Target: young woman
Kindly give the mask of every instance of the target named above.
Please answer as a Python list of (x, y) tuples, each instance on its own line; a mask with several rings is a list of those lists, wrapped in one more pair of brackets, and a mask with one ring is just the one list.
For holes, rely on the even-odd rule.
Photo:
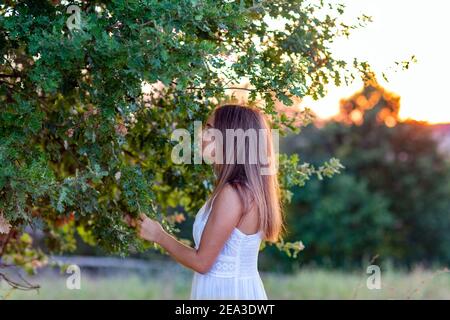
[[(191, 299), (268, 299), (257, 268), (258, 255), (261, 241), (277, 242), (283, 227), (277, 179), (275, 172), (268, 174), (264, 172), (264, 168), (273, 164), (273, 148), (270, 129), (264, 115), (257, 109), (235, 105), (225, 105), (216, 109), (208, 119), (202, 141), (202, 147), (204, 152), (208, 149), (215, 161), (213, 165), (216, 177), (215, 187), (210, 198), (199, 211), (196, 216), (193, 228), (194, 248), (185, 245), (166, 232), (159, 223), (143, 215), (137, 222), (138, 231), (141, 238), (158, 243), (179, 263), (195, 271), (191, 291)], [(258, 141), (227, 139), (229, 129), (242, 132), (255, 131)], [(210, 139), (214, 132), (220, 132), (224, 140)], [(265, 144), (266, 148), (255, 148), (255, 142), (260, 146)], [(245, 155), (245, 161), (238, 161), (241, 155)], [(255, 149), (258, 153), (257, 157), (251, 154)], [(223, 159), (217, 159), (219, 154), (223, 155)], [(260, 156), (263, 150), (265, 155)]]

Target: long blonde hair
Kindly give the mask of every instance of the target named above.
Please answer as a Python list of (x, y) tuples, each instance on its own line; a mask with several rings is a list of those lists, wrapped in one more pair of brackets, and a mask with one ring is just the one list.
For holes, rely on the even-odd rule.
[[(214, 128), (220, 131), (223, 137), (227, 136), (227, 139), (223, 139), (223, 157), (227, 159), (233, 157), (232, 161), (226, 161), (214, 165), (214, 170), (217, 178), (214, 190), (210, 199), (214, 199), (217, 194), (228, 184), (236, 190), (242, 202), (244, 216), (255, 204), (259, 217), (258, 229), (263, 232), (264, 239), (270, 242), (278, 242), (284, 229), (280, 198), (280, 194), (277, 176), (275, 172), (268, 174), (262, 174), (263, 169), (274, 165), (275, 158), (271, 130), (267, 120), (263, 113), (259, 109), (237, 105), (224, 105), (215, 109), (213, 115)], [(227, 130), (246, 130), (250, 129), (265, 133), (262, 137), (258, 134), (258, 147), (262, 141), (265, 145), (265, 151), (266, 157), (263, 163), (258, 155), (256, 161), (249, 161), (251, 152), (255, 146), (250, 143), (249, 139), (245, 139), (243, 145), (238, 145), (232, 141), (228, 141)], [(238, 157), (244, 153), (245, 159), (244, 163), (238, 161)], [(210, 200), (207, 206), (212, 206)], [(258, 148), (258, 153), (262, 151)]]

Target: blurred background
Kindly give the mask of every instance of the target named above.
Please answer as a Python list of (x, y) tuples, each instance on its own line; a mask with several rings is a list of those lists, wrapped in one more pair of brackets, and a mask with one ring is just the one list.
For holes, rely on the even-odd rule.
[[(331, 179), (312, 179), (302, 188), (293, 189), (292, 203), (286, 207), (287, 241), (301, 240), (306, 247), (295, 259), (269, 246), (260, 253), (259, 267), (270, 299), (450, 299), (450, 275), (446, 267), (450, 265), (450, 109), (447, 88), (450, 65), (446, 59), (450, 54), (450, 45), (447, 40), (450, 23), (446, 16), (450, 10), (450, 2), (437, 0), (423, 1), (389, 1), (347, 0), (347, 14), (356, 16), (364, 12), (373, 16), (373, 23), (335, 45), (335, 55), (344, 56), (348, 53), (371, 61), (375, 69), (388, 70), (392, 61), (414, 55), (417, 62), (407, 70), (388, 74), (389, 81), (378, 79), (365, 83), (357, 81), (349, 87), (330, 88), (328, 95), (319, 101), (303, 101), (298, 105), (310, 107), (317, 115), (316, 121), (299, 134), (286, 137), (281, 141), (281, 151), (298, 155), (302, 160), (319, 165), (332, 156), (339, 158), (345, 167), (342, 173)], [(105, 256), (105, 252), (85, 245), (80, 241), (77, 251), (70, 256), (52, 258), (58, 263), (80, 265), (82, 272), (82, 290), (66, 290), (67, 275), (56, 268), (48, 268), (35, 277), (26, 279), (41, 286), (39, 290), (21, 291), (0, 287), (1, 295), (12, 298), (161, 299), (189, 298), (192, 272), (175, 264), (169, 257), (153, 251), (125, 259)], [(369, 290), (366, 285), (368, 265), (380, 265), (382, 285), (380, 290)], [(193, 217), (179, 216), (180, 238), (191, 239)]]

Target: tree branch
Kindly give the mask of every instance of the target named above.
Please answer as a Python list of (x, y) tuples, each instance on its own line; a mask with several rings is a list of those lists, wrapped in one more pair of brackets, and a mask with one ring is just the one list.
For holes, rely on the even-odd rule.
[(25, 279), (19, 274), (19, 278), (23, 281), (24, 284), (14, 281), (7, 277), (5, 274), (1, 273), (0, 274), (0, 279), (2, 279), (6, 281), (13, 289), (24, 290), (36, 290), (40, 288), (40, 286), (38, 285), (34, 285), (29, 282)]

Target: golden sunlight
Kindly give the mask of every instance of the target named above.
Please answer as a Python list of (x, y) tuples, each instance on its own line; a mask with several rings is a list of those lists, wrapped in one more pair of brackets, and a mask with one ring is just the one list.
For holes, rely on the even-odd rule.
[[(355, 57), (369, 61), (377, 73), (386, 72), (389, 78), (389, 82), (384, 81), (381, 76), (378, 76), (379, 83), (388, 90), (401, 96), (400, 119), (410, 118), (435, 123), (450, 122), (450, 101), (447, 97), (450, 69), (450, 44), (448, 32), (450, 31), (450, 1), (434, 0), (425, 1), (419, 0), (377, 0), (343, 0), (347, 7), (347, 17), (351, 19), (363, 13), (373, 17), (373, 22), (366, 27), (353, 32), (349, 39), (342, 39), (334, 43), (333, 50), (338, 56), (345, 60)], [(338, 112), (340, 99), (350, 96), (361, 88), (363, 82), (353, 83), (350, 87), (330, 87), (328, 95), (319, 101), (305, 100), (302, 105), (312, 107), (319, 117), (328, 118)], [(417, 57), (417, 63), (411, 65), (410, 69), (403, 71), (394, 68), (394, 62), (409, 59), (413, 54)]]

